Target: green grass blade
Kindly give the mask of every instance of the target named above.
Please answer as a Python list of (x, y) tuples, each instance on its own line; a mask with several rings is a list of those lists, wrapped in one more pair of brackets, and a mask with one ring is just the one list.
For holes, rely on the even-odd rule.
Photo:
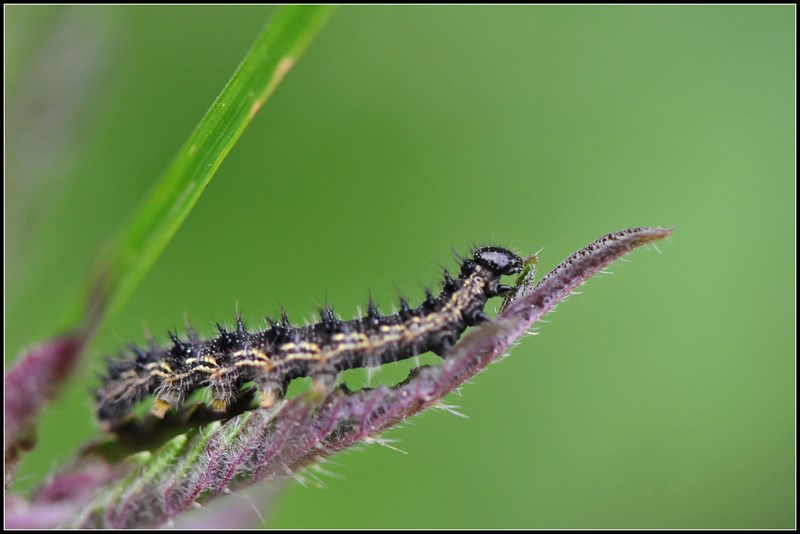
[(186, 218), (224, 159), (252, 119), (326, 22), (334, 8), (329, 6), (285, 6), (278, 9), (234, 74), (182, 148), (162, 178), (132, 216), (92, 280), (83, 326), (87, 334), (97, 329), (104, 320), (118, 312)]

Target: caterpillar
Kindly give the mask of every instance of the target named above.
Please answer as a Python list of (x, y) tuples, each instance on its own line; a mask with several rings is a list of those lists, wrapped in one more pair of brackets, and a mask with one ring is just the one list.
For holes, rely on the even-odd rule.
[(292, 325), (283, 311), (279, 320), (269, 320), (270, 327), (262, 331), (248, 332), (241, 317), (237, 314), (236, 329), (230, 331), (218, 324), (216, 337), (201, 341), (190, 328), (186, 340), (170, 332), (171, 346), (158, 347), (153, 340), (146, 349), (131, 345), (132, 357), (120, 360), (109, 359), (107, 369), (95, 394), (97, 414), (100, 422), (111, 426), (127, 418), (133, 408), (147, 396), (155, 395), (151, 413), (162, 419), (169, 410), (177, 410), (191, 393), (203, 387), (209, 388), (212, 397), (211, 410), (223, 413), (239, 399), (241, 386), (248, 382), (256, 383), (260, 407), (268, 408), (285, 395), (288, 384), (293, 378), (310, 376), (314, 390), (324, 393), (333, 387), (339, 372), (357, 367), (376, 367), (382, 364), (405, 359), (430, 351), (442, 357), (468, 327), (488, 321), (484, 308), (489, 298), (506, 295), (513, 287), (501, 283), (502, 276), (518, 273), (522, 270), (523, 259), (509, 250), (492, 245), (474, 249), (471, 258), (462, 259), (458, 277), (454, 280), (446, 269), (438, 297), (426, 289), (426, 299), (416, 308), (411, 308), (406, 300), (401, 298), (399, 311), (391, 315), (382, 315), (371, 299), (365, 316), (343, 322), (328, 305), (319, 310), (320, 322), (300, 327)]

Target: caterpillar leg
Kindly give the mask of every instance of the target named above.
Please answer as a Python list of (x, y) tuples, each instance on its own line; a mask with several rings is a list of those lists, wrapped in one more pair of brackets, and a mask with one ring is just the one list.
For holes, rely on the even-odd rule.
[(258, 395), (260, 408), (265, 409), (269, 408), (275, 404), (275, 402), (285, 396), (287, 383), (271, 380), (260, 382)]
[(330, 394), (333, 390), (336, 379), (336, 375), (325, 374), (321, 375), (315, 376), (312, 379), (312, 390), (314, 394), (321, 397)]
[(181, 380), (164, 381), (157, 391), (151, 410), (151, 414), (160, 419), (164, 418), (169, 409), (177, 410), (184, 402), (191, 386), (188, 380), (179, 379)]
[(445, 357), (447, 353), (456, 343), (458, 335), (453, 333), (447, 333), (440, 336), (439, 339), (435, 342), (431, 348), (431, 352), (443, 358)]
[(159, 419), (163, 419), (168, 411), (171, 409), (176, 410), (182, 405), (185, 399), (185, 395), (169, 395), (159, 394), (154, 400), (150, 413)]
[(151, 408), (150, 413), (156, 417), (160, 419), (164, 418), (167, 411), (169, 410), (170, 406), (169, 402), (156, 398)]
[(221, 413), (227, 412), (230, 406), (235, 403), (239, 396), (238, 388), (231, 387), (217, 388), (212, 388), (212, 393), (211, 408), (214, 412)]

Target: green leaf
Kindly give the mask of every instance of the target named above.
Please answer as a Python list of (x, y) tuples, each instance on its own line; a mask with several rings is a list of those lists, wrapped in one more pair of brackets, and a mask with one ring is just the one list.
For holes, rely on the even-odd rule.
[(200, 123), (180, 150), (165, 174), (134, 213), (92, 278), (89, 296), (83, 319), (83, 330), (88, 336), (122, 307), (186, 218), (224, 159), (247, 126), (328, 19), (334, 8), (330, 6), (285, 6), (279, 8)]

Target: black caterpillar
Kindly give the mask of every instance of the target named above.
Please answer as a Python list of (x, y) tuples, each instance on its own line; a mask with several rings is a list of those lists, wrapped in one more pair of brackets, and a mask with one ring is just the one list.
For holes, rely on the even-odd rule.
[(126, 418), (134, 406), (148, 395), (156, 393), (151, 413), (162, 418), (169, 409), (178, 409), (189, 394), (202, 387), (210, 387), (213, 411), (224, 412), (239, 398), (241, 385), (252, 380), (257, 385), (261, 407), (267, 408), (284, 395), (289, 382), (296, 377), (311, 376), (314, 389), (323, 392), (330, 390), (340, 371), (360, 367), (373, 367), (432, 351), (442, 357), (468, 327), (489, 320), (483, 309), (489, 298), (503, 295), (513, 288), (500, 284), (500, 277), (522, 271), (522, 259), (508, 250), (490, 246), (475, 249), (471, 259), (463, 259), (458, 278), (454, 280), (445, 269), (443, 287), (438, 297), (426, 290), (426, 300), (414, 310), (401, 298), (399, 312), (389, 316), (382, 316), (370, 299), (366, 317), (345, 321), (340, 320), (328, 306), (320, 310), (320, 323), (301, 327), (293, 327), (283, 312), (280, 321), (270, 321), (270, 329), (248, 333), (241, 318), (237, 316), (237, 329), (230, 332), (218, 324), (219, 336), (204, 341), (198, 339), (192, 331), (184, 341), (171, 332), (172, 346), (160, 349), (153, 341), (148, 349), (130, 346), (135, 357), (123, 360), (109, 360), (108, 369), (96, 394), (98, 416), (102, 423), (113, 424)]

